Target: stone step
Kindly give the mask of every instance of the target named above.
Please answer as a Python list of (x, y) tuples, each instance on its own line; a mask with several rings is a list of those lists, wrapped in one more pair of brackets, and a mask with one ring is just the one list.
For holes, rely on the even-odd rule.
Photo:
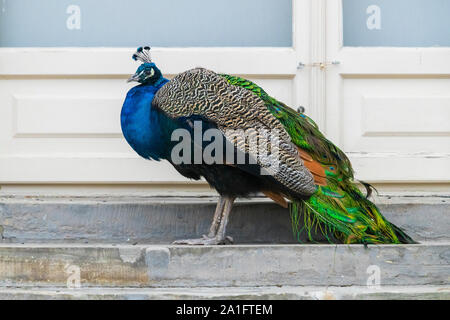
[[(177, 239), (198, 237), (207, 232), (215, 208), (216, 198), (185, 198), (179, 197), (149, 198), (18, 198), (0, 198), (0, 235), (3, 234), (3, 243), (40, 242), (72, 242), (81, 243), (85, 242), (122, 243), (147, 243), (151, 244), (170, 243)], [(450, 199), (443, 197), (379, 197), (376, 202), (385, 216), (395, 224), (403, 228), (415, 241), (450, 241), (450, 234), (447, 229), (450, 224)], [(239, 244), (296, 243), (292, 234), (289, 214), (287, 210), (263, 199), (237, 201), (233, 210), (227, 232)]]
[(198, 300), (208, 299), (229, 300), (335, 300), (343, 299), (348, 300), (391, 300), (410, 299), (450, 300), (450, 287), (440, 286), (384, 286), (379, 288), (361, 287), (301, 287), (283, 286), (281, 287), (233, 287), (211, 288), (76, 288), (72, 289), (50, 288), (12, 288), (0, 289), (0, 300), (68, 300), (72, 299), (81, 300)]
[(407, 245), (370, 245), (366, 247), (359, 245), (240, 245), (218, 246), (128, 245), (84, 244), (0, 244), (0, 287), (66, 287), (77, 283), (77, 278), (82, 288), (95, 287), (231, 287), (276, 286), (365, 286), (369, 283), (384, 286), (450, 286), (450, 242)]

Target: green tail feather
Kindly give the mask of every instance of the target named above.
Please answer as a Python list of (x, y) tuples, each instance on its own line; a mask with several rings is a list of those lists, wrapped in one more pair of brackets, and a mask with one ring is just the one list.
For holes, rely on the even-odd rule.
[(373, 203), (366, 199), (356, 186), (351, 185), (352, 188), (344, 192), (344, 196), (341, 199), (334, 196), (330, 196), (328, 191), (322, 187), (311, 197), (307, 200), (295, 200), (291, 202), (289, 207), (291, 218), (293, 231), (298, 240), (304, 231), (310, 241), (314, 241), (314, 234), (320, 233), (326, 237), (330, 242), (353, 243), (375, 244), (390, 243), (415, 243), (411, 238), (404, 233), (401, 229), (387, 221)]

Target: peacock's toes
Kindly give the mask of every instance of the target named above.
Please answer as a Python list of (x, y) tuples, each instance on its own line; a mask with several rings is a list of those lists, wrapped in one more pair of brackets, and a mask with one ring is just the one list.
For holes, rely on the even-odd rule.
[(226, 237), (222, 239), (218, 237), (209, 237), (205, 235), (204, 234), (202, 238), (194, 239), (177, 240), (172, 243), (172, 244), (181, 245), (222, 245), (233, 244), (233, 238), (229, 236), (226, 236)]

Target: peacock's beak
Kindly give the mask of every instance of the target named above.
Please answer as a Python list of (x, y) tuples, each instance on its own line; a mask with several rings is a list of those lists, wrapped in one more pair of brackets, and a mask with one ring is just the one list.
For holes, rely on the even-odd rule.
[(131, 82), (135, 81), (138, 82), (139, 80), (139, 75), (137, 74), (135, 74), (131, 76), (127, 81), (127, 82)]

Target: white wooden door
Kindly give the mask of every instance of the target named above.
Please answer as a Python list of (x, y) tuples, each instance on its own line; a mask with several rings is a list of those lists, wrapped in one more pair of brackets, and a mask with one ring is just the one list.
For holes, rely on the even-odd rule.
[[(152, 183), (157, 184), (186, 182), (168, 163), (149, 161), (139, 158), (123, 139), (120, 128), (120, 111), (126, 93), (132, 85), (124, 82), (136, 69), (138, 65), (129, 58), (136, 48), (44, 47), (2, 47), (0, 51), (0, 181), (3, 186), (10, 184), (101, 184)], [(292, 3), (292, 45), (284, 47), (218, 47), (174, 48), (152, 47), (152, 58), (168, 78), (190, 68), (200, 66), (224, 73), (241, 75), (257, 82), (272, 95), (294, 107), (308, 104), (308, 75), (297, 70), (298, 61), (307, 59), (307, 45), (309, 0), (299, 0)], [(72, 15), (81, 10), (81, 18), (86, 14), (82, 6), (77, 9), (72, 7), (57, 14), (68, 15), (67, 25), (71, 27), (70, 32), (77, 32), (77, 24)], [(79, 28), (83, 31), (83, 19)]]
[[(342, 0), (292, 0), (292, 45), (273, 47), (153, 47), (153, 59), (168, 77), (193, 67), (202, 66), (220, 72), (244, 76), (263, 86), (269, 93), (293, 107), (302, 105), (327, 135), (351, 156), (358, 178), (377, 183), (448, 183), (450, 179), (449, 159), (450, 89), (450, 49), (446, 47), (368, 47), (344, 46)], [(68, 41), (67, 47), (22, 47), (3, 45), (0, 49), (0, 185), (5, 186), (22, 186), (32, 184), (38, 188), (62, 184), (79, 185), (100, 184), (104, 185), (147, 184), (159, 186), (181, 182), (186, 190), (192, 187), (168, 164), (141, 160), (128, 146), (121, 135), (119, 116), (125, 94), (130, 87), (125, 81), (138, 66), (129, 58), (135, 47), (117, 48), (76, 47)], [(62, 7), (62, 15), (68, 15), (69, 35), (80, 30), (72, 16), (77, 10)], [(0, 46), (5, 38), (13, 44), (17, 39), (2, 31), (9, 20), (0, 18)], [(373, 9), (364, 15), (363, 28), (373, 13)], [(25, 0), (5, 1), (16, 4)], [(116, 41), (113, 33), (108, 41)], [(35, 8), (34, 15), (39, 15), (39, 8)], [(81, 5), (81, 17), (86, 13)]]
[[(326, 28), (326, 61), (340, 61), (339, 65), (328, 65), (322, 72), (326, 78), (325, 98), (327, 103), (323, 109), (323, 118), (327, 134), (349, 154), (355, 168), (357, 177), (371, 182), (450, 183), (450, 28), (446, 19), (438, 11), (448, 12), (449, 3), (441, 0), (388, 2), (383, 0), (366, 1), (344, 0), (320, 0), (326, 13), (322, 22)], [(433, 25), (433, 20), (442, 27), (420, 38), (414, 14), (425, 21), (422, 27)], [(362, 38), (355, 39), (354, 32), (362, 32)], [(429, 41), (436, 41), (437, 47), (430, 47)], [(434, 13), (427, 17), (428, 10)], [(343, 5), (347, 5), (343, 16)], [(419, 47), (422, 41), (425, 46)]]

